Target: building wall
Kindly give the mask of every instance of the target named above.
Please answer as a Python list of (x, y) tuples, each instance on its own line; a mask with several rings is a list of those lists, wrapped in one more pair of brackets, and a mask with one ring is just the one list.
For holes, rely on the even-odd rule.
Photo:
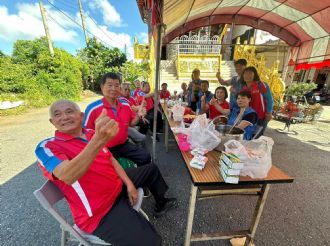
[(267, 68), (270, 68), (276, 60), (280, 60), (279, 69), (280, 73), (282, 71), (283, 63), (284, 58), (285, 54), (284, 52), (278, 52), (278, 53), (275, 51), (268, 51), (266, 52), (258, 53), (258, 58), (262, 53), (265, 56), (266, 60), (266, 64), (265, 64)]

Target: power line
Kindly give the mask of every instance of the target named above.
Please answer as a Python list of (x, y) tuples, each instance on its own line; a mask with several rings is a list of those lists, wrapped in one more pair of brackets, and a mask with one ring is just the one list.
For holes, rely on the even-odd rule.
[(52, 21), (53, 22), (57, 24), (59, 26), (66, 30), (68, 29), (65, 27), (57, 21), (56, 20), (56, 19), (52, 17), (49, 13), (47, 13), (47, 17), (49, 17)]
[(78, 9), (77, 5), (71, 4), (70, 1), (62, 1), (56, 0), (57, 3), (61, 3), (60, 4), (65, 6), (66, 7), (77, 11)]
[(87, 13), (86, 12), (84, 13), (88, 16), (87, 17), (91, 19), (98, 29), (99, 29), (111, 40), (119, 45), (127, 45), (124, 43), (119, 43), (115, 40), (110, 37), (107, 32), (105, 32), (102, 28), (98, 26), (97, 22)]
[[(46, 1), (56, 9), (59, 11), (69, 19), (77, 25), (82, 28), (82, 25), (75, 20), (69, 15), (56, 6), (48, 0)], [(90, 34), (95, 37), (100, 41), (105, 44), (111, 47), (111, 48), (115, 48), (114, 47), (101, 39), (97, 36), (95, 35), (86, 28), (86, 31)]]
[[(95, 19), (86, 12), (84, 12), (85, 15), (92, 20), (96, 27), (110, 40), (121, 46), (125, 46), (125, 43), (122, 43), (117, 41), (112, 38), (111, 37), (107, 32), (98, 25)], [(71, 9), (76, 11), (80, 11), (79, 10), (78, 8), (72, 6), (74, 5), (70, 4), (67, 4), (70, 2), (63, 2), (58, 0), (56, 1)]]

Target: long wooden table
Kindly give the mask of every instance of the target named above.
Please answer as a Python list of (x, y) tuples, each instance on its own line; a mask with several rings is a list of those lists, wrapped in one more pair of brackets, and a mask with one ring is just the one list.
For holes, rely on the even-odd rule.
[[(220, 152), (216, 151), (211, 151), (206, 154), (208, 161), (202, 171), (191, 167), (189, 163), (193, 157), (189, 152), (181, 152), (192, 181), (190, 198), (185, 242), (185, 246), (189, 246), (191, 242), (198, 241), (216, 240), (223, 239), (230, 239), (236, 237), (246, 237), (245, 245), (249, 245), (250, 242), (254, 240), (255, 235), (270, 187), (271, 184), (286, 183), (292, 183), (294, 179), (286, 174), (277, 167), (273, 165), (269, 172), (267, 177), (263, 179), (253, 179), (247, 176), (240, 176), (239, 183), (234, 185), (225, 183), (219, 171), (219, 164)], [(246, 194), (259, 196), (258, 197), (253, 217), (251, 223), (250, 228), (246, 230), (225, 232), (199, 233), (192, 234), (192, 230), (196, 203), (197, 200), (215, 198), (224, 195), (248, 195)], [(169, 127), (179, 126), (180, 122), (176, 122), (169, 116), (167, 106), (163, 103), (162, 106), (163, 110), (166, 117), (165, 122), (165, 141), (166, 151), (168, 151), (169, 131)], [(178, 139), (175, 134), (173, 134), (177, 143), (178, 143)]]

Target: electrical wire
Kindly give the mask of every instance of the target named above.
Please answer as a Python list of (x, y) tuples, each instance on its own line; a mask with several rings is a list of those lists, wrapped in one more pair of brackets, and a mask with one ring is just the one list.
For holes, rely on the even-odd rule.
[(69, 1), (64, 1), (66, 0), (62, 1), (56, 0), (56, 2), (64, 6), (73, 10), (79, 11), (79, 7), (78, 4), (76, 5), (72, 3)]
[(123, 46), (126, 44), (124, 43), (120, 43), (110, 37), (107, 32), (106, 32), (100, 27), (99, 27), (97, 23), (89, 14), (85, 13), (87, 17), (91, 19), (98, 29), (102, 31), (109, 39), (121, 46)]
[(56, 20), (56, 19), (52, 17), (49, 13), (46, 12), (47, 16), (48, 17), (55, 23), (59, 26), (66, 30), (68, 29), (65, 27), (57, 21)]
[[(63, 11), (48, 0), (47, 1), (48, 3), (63, 14), (65, 16), (77, 25), (82, 28), (83, 28), (83, 26), (75, 20), (68, 14)], [(84, 29), (91, 35), (95, 37), (100, 41), (106, 45), (112, 47), (110, 48), (114, 48), (114, 47), (98, 37), (98, 36), (95, 35), (90, 31), (86, 28)]]

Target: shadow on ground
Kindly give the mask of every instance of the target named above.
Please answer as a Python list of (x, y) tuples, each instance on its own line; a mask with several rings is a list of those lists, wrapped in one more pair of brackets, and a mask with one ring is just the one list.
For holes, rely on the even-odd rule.
[[(256, 235), (256, 245), (330, 245), (330, 209), (329, 180), (330, 174), (329, 161), (330, 157), (329, 152), (324, 151), (268, 128), (267, 134), (273, 138), (275, 142), (273, 153), (273, 163), (296, 179), (293, 184), (280, 184), (272, 186), (268, 198)], [(43, 210), (34, 197), (32, 192), (43, 184), (44, 180), (35, 163), (1, 186), (1, 239), (2, 245), (10, 246), (19, 245), (60, 245), (60, 230), (58, 224)], [(158, 159), (157, 163), (170, 187), (167, 195), (177, 197), (179, 201), (179, 208), (158, 219), (152, 218), (151, 213), (154, 203), (152, 198), (144, 199), (142, 208), (151, 216), (151, 221), (163, 237), (164, 245), (183, 245), (186, 225), (191, 182), (182, 158), (176, 147), (171, 147), (169, 153), (165, 153), (162, 136), (157, 148)], [(222, 198), (200, 201), (197, 206), (193, 231), (198, 232), (207, 232), (220, 230), (247, 229), (256, 197), (242, 197), (228, 196)], [(230, 245), (228, 241), (198, 242), (191, 245)], [(67, 205), (64, 202), (58, 207), (70, 218)]]

